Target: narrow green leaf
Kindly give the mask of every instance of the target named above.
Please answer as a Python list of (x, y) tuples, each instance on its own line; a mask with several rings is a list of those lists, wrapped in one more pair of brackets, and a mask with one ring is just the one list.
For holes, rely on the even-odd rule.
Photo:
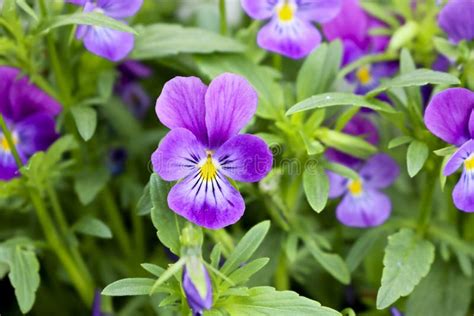
[(116, 281), (109, 285), (102, 291), (101, 295), (112, 296), (135, 296), (148, 295), (155, 281), (154, 279), (148, 278), (127, 278)]
[(143, 194), (140, 198), (137, 205), (138, 215), (149, 215), (153, 206), (151, 199), (150, 184), (149, 182), (145, 187), (144, 190)]
[(186, 262), (185, 258), (180, 258), (177, 262), (169, 266), (169, 268), (161, 274), (159, 278), (155, 281), (148, 294), (151, 295), (157, 292), (158, 288), (164, 283), (176, 274), (181, 271), (181, 269), (185, 266)]
[(87, 216), (80, 219), (73, 227), (74, 230), (78, 232), (83, 234), (101, 238), (112, 238), (112, 232), (108, 226), (105, 223), (98, 219), (90, 216)]
[[(16, 0), (17, 5), (26, 13), (37, 22), (39, 21), (38, 17), (35, 12), (29, 5), (25, 0)], [(1, 4), (0, 6), (1, 8)]]
[(166, 270), (163, 268), (154, 264), (146, 263), (142, 263), (141, 265), (143, 269), (144, 269), (152, 274), (157, 277), (160, 277)]
[(370, 252), (377, 241), (381, 239), (385, 232), (383, 229), (379, 229), (375, 228), (367, 231), (361, 235), (353, 245), (348, 254), (345, 260), (350, 271), (354, 272), (363, 260)]
[(321, 166), (317, 166), (313, 168), (306, 168), (303, 175), (303, 185), (306, 197), (308, 202), (313, 210), (319, 213), (324, 209), (327, 203), (329, 191), (329, 181), (327, 176), (324, 170)]
[(331, 162), (327, 161), (324, 161), (323, 164), (324, 168), (340, 175), (346, 178), (350, 179), (355, 180), (359, 179), (359, 176), (357, 172), (350, 168), (341, 164)]
[(75, 121), (78, 131), (82, 138), (86, 141), (90, 140), (94, 134), (97, 126), (97, 114), (96, 110), (90, 107), (82, 106), (78, 106), (71, 108), (71, 112)]
[(389, 45), (389, 50), (397, 50), (411, 42), (417, 35), (420, 29), (419, 24), (414, 21), (407, 21), (405, 24), (398, 28), (392, 36)]
[(401, 136), (393, 139), (389, 142), (388, 147), (390, 149), (392, 149), (408, 143), (412, 141), (414, 139), (410, 136)]
[(421, 170), (425, 163), (429, 155), (429, 150), (428, 146), (424, 143), (417, 140), (413, 140), (410, 144), (407, 151), (407, 167), (408, 173), (410, 177), (414, 177)]
[(302, 131), (298, 131), (305, 145), (307, 152), (310, 156), (319, 154), (323, 153), (325, 149), (323, 145), (319, 142), (317, 140), (311, 139)]
[(377, 295), (377, 309), (384, 309), (391, 305), (401, 297), (409, 295), (420, 281), (429, 273), (431, 265), (434, 259), (434, 246), (428, 241), (420, 239), (411, 229), (403, 229), (393, 235), (389, 236), (384, 258), (383, 262), (384, 266), (381, 285)]
[(377, 148), (359, 136), (355, 136), (336, 131), (331, 130), (326, 128), (319, 128), (316, 132), (317, 138), (326, 145), (334, 148), (338, 150), (356, 157), (365, 159), (377, 152)]
[(454, 45), (448, 40), (444, 38), (438, 37), (434, 37), (433, 42), (435, 47), (438, 52), (447, 57), (453, 60), (455, 60), (458, 58), (459, 52), (456, 45)]
[(433, 151), (437, 156), (443, 157), (450, 156), (455, 153), (458, 149), (456, 146), (452, 145), (446, 147)]
[(250, 279), (250, 277), (262, 269), (268, 263), (270, 259), (268, 258), (259, 258), (257, 259), (252, 261), (246, 264), (242, 267), (236, 270), (229, 275), (229, 279), (234, 282), (235, 285), (244, 284)]

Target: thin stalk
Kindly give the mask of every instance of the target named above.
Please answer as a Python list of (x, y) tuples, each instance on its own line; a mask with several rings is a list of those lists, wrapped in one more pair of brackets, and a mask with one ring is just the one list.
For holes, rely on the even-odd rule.
[(226, 8), (226, 4), (225, 0), (219, 0), (219, 4), (220, 22), (220, 33), (223, 35), (227, 35), (228, 29), (227, 21)]
[(16, 163), (19, 169), (23, 166), (23, 164), (15, 145), (12, 135), (8, 127), (7, 127), (6, 123), (2, 114), (0, 112), (0, 126), (2, 130), (4, 136), (6, 140), (10, 150), (14, 157)]
[(117, 238), (119, 245), (124, 253), (128, 256), (132, 253), (132, 248), (128, 236), (127, 231), (122, 221), (120, 212), (118, 207), (113, 197), (112, 193), (107, 186), (102, 193), (102, 199), (104, 206), (104, 208), (107, 213), (114, 234)]
[(288, 273), (288, 267), (287, 260), (286, 256), (282, 250), (275, 273), (274, 282), (275, 280), (275, 285), (276, 289), (281, 291), (288, 290), (290, 287), (290, 279)]
[(426, 184), (424, 187), (424, 191), (421, 198), (420, 206), (420, 210), (418, 224), (417, 228), (419, 234), (424, 234), (428, 228), (433, 209), (433, 204), (432, 206), (433, 198), (433, 194), (437, 180), (437, 177), (430, 172), (426, 174), (427, 179)]

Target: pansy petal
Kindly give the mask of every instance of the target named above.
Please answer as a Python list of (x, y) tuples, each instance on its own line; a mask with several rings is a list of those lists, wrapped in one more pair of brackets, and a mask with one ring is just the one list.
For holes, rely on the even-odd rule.
[(278, 0), (241, 0), (242, 7), (247, 14), (252, 18), (257, 20), (270, 18), (273, 15), (275, 7), (278, 4)]
[(290, 22), (286, 22), (280, 23), (277, 18), (273, 19), (259, 31), (257, 41), (259, 46), (267, 50), (281, 54), (290, 58), (297, 59), (303, 58), (316, 48), (321, 42), (321, 36), (318, 30), (309, 22), (297, 18)]
[(170, 131), (163, 139), (159, 145), (158, 149), (153, 154), (151, 160), (152, 160), (153, 170), (165, 180), (168, 181), (173, 181), (184, 178), (197, 169), (198, 162), (205, 157), (205, 149), (192, 132), (183, 128), (178, 128)]
[(328, 176), (330, 186), (329, 191), (329, 198), (333, 199), (338, 197), (342, 195), (347, 189), (348, 179), (340, 175), (330, 171), (326, 171), (326, 172)]
[(381, 153), (373, 156), (363, 165), (359, 172), (364, 181), (364, 185), (369, 188), (385, 188), (394, 182), (399, 175), (400, 171), (399, 167), (393, 158), (386, 154)]
[(243, 199), (239, 192), (228, 182), (224, 175), (218, 173), (216, 178), (209, 181), (203, 180), (198, 171), (175, 185), (171, 190), (168, 196), (168, 206), (175, 212), (195, 224), (210, 229), (219, 229), (235, 223), (240, 219), (244, 212), (245, 208), (245, 204)]
[(30, 116), (19, 123), (15, 125), (15, 130), (18, 135), (19, 141), (17, 147), (28, 157), (39, 151), (45, 151), (59, 136), (55, 129), (55, 121), (51, 116), (41, 113)]
[(87, 1), (90, 1), (88, 0), (66, 0), (67, 3), (70, 3), (76, 5), (81, 5), (79, 6), (85, 5)]
[(95, 54), (111, 61), (116, 62), (124, 58), (132, 51), (134, 44), (134, 37), (132, 34), (98, 26), (88, 27), (87, 33), (83, 37), (85, 47), (91, 52)]
[(216, 148), (238, 133), (250, 120), (256, 111), (258, 101), (258, 97), (256, 91), (245, 78), (235, 74), (225, 73), (215, 78), (211, 83), (205, 96), (206, 111), (205, 120), (208, 132), (209, 140), (209, 147), (212, 149)]
[(139, 10), (143, 4), (143, 0), (129, 0), (125, 1), (121, 0), (97, 0), (97, 6), (102, 9), (103, 9), (106, 15), (116, 19), (121, 19), (135, 15)]
[(203, 145), (208, 145), (208, 138), (205, 117), (206, 113), (205, 102), (205, 96), (207, 88), (198, 77), (175, 77), (164, 85), (162, 92), (156, 103), (156, 113), (161, 123), (171, 129), (178, 128), (186, 128), (192, 132)]
[(347, 2), (347, 0), (296, 0), (298, 10), (297, 15), (303, 19), (317, 22), (322, 23), (328, 22), (335, 18), (339, 13), (341, 9), (342, 2)]
[(336, 216), (340, 222), (347, 226), (363, 228), (377, 226), (385, 222), (389, 218), (391, 211), (391, 200), (384, 194), (375, 190), (366, 190), (358, 196), (354, 196), (350, 194), (346, 194), (336, 209)]
[(120, 92), (122, 99), (126, 106), (133, 115), (138, 118), (143, 118), (147, 111), (151, 105), (151, 100), (149, 96), (143, 88), (139, 83), (133, 82), (123, 86)]
[(450, 158), (446, 164), (444, 169), (443, 171), (443, 175), (448, 176), (452, 174), (458, 170), (463, 164), (466, 159), (470, 157), (470, 155), (474, 153), (474, 140), (469, 140), (458, 149)]
[(433, 134), (447, 142), (454, 145), (459, 146), (471, 138), (469, 130), (469, 120), (471, 113), (474, 108), (474, 93), (465, 88), (450, 88), (435, 95), (427, 107), (424, 116), (425, 125)]
[(0, 66), (0, 113), (9, 118), (13, 118), (13, 107), (11, 103), (10, 97), (10, 93), (12, 85), (17, 79), (20, 74), (19, 70), (15, 68), (6, 66)]
[(454, 203), (457, 208), (462, 211), (467, 212), (474, 212), (474, 174), (473, 170), (469, 171), (464, 170), (459, 180), (454, 189), (452, 194)]
[(272, 154), (268, 146), (263, 140), (256, 136), (246, 134), (242, 135), (237, 135), (226, 142), (219, 148), (214, 157), (219, 163), (223, 174), (226, 176), (238, 181), (245, 182), (256, 182), (260, 180), (268, 174), (272, 167)]
[(474, 39), (474, 2), (470, 0), (450, 0), (441, 11), (438, 18), (438, 25), (447, 33), (450, 40), (456, 43), (462, 40), (470, 40)]
[(11, 152), (7, 152), (0, 149), (0, 181), (7, 181), (12, 179), (20, 175), (19, 171), (16, 164), (15, 160)]

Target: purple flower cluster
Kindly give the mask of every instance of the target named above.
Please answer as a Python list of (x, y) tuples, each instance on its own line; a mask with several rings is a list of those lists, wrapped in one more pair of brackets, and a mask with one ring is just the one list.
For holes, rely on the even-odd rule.
[[(61, 110), (61, 106), (51, 97), (34, 85), (29, 82), (29, 78), (22, 76), (20, 70), (11, 67), (0, 66), (0, 112), (4, 118), (8, 127), (11, 132), (14, 144), (23, 163), (26, 163), (31, 156), (36, 152), (45, 150), (57, 139), (58, 135), (55, 130), (55, 116), (59, 114)], [(0, 180), (9, 180), (19, 175), (17, 166), (13, 154), (12, 149), (6, 139), (5, 135), (0, 130)]]
[(340, 9), (341, 0), (241, 0), (242, 7), (249, 16), (257, 20), (270, 20), (270, 22), (262, 28), (258, 34), (257, 41), (259, 46), (265, 49), (291, 58), (298, 59), (304, 57), (321, 44), (321, 34), (311, 22), (325, 23), (329, 21), (337, 15)]
[[(83, 40), (85, 47), (91, 52), (97, 55), (115, 62), (124, 58), (130, 53), (134, 46), (134, 37), (132, 34), (103, 27), (80, 25), (77, 30), (76, 37)], [(135, 15), (143, 4), (143, 0), (130, 0), (126, 1), (120, 0), (66, 0), (70, 3), (84, 7), (84, 12), (100, 12), (107, 16), (118, 20), (122, 20)]]
[[(344, 49), (343, 66), (351, 63), (368, 54), (379, 53), (385, 51), (389, 42), (389, 37), (383, 36), (374, 36), (369, 34), (369, 29), (377, 27), (384, 27), (383, 23), (367, 14), (361, 7), (358, 0), (345, 0), (338, 15), (328, 23), (323, 24), (323, 31), (327, 39), (331, 41), (339, 38), (343, 43)], [(381, 78), (392, 76), (397, 70), (397, 66), (392, 62), (380, 62), (369, 65), (364, 65), (352, 73), (347, 76), (348, 80), (356, 85), (355, 93), (360, 94), (364, 94), (379, 85)]]
[(450, 88), (439, 93), (434, 96), (425, 111), (424, 120), (427, 127), (433, 134), (450, 144), (455, 145), (458, 149), (449, 160), (445, 166), (443, 173), (446, 177), (456, 172), (462, 166), (462, 174), (460, 179), (452, 193), (455, 206), (459, 209), (466, 212), (474, 212), (474, 110), (474, 92), (463, 88)]
[(265, 142), (256, 136), (246, 134), (238, 135), (239, 131), (250, 121), (256, 110), (258, 99), (256, 91), (245, 79), (237, 75), (226, 73), (215, 78), (208, 87), (195, 77), (177, 77), (166, 83), (156, 105), (156, 112), (160, 121), (171, 130), (164, 138), (152, 156), (153, 170), (166, 181), (180, 180), (171, 190), (168, 196), (168, 204), (171, 209), (195, 224), (212, 229), (218, 229), (232, 224), (239, 220), (245, 210), (245, 203), (239, 191), (229, 182), (228, 178), (244, 182), (257, 182), (267, 175), (272, 166), (272, 154)]

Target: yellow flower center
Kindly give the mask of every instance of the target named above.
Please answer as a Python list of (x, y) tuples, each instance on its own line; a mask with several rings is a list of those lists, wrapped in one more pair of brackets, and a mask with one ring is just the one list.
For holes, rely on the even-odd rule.
[(293, 6), (286, 1), (285, 1), (282, 6), (278, 9), (278, 17), (280, 21), (286, 22), (291, 21), (294, 17), (295, 10), (294, 6)]
[(349, 192), (354, 196), (356, 196), (360, 195), (363, 191), (363, 186), (361, 181), (359, 180), (353, 180), (349, 182), (348, 187)]
[[(11, 152), (11, 148), (8, 142), (6, 137), (4, 135), (0, 135), (0, 149), (5, 152)], [(12, 134), (12, 138), (14, 145), (18, 144), (18, 137), (14, 134)]]
[(472, 171), (474, 168), (474, 155), (471, 155), (469, 158), (464, 161), (464, 166), (467, 171)]
[(358, 80), (362, 85), (366, 85), (370, 83), (372, 81), (372, 77), (369, 66), (363, 66), (359, 68), (356, 73), (356, 76)]
[(201, 165), (200, 170), (200, 174), (203, 179), (207, 181), (209, 181), (214, 180), (217, 176), (217, 169), (213, 161), (212, 157), (212, 153), (211, 151), (207, 151), (207, 157), (203, 164)]

